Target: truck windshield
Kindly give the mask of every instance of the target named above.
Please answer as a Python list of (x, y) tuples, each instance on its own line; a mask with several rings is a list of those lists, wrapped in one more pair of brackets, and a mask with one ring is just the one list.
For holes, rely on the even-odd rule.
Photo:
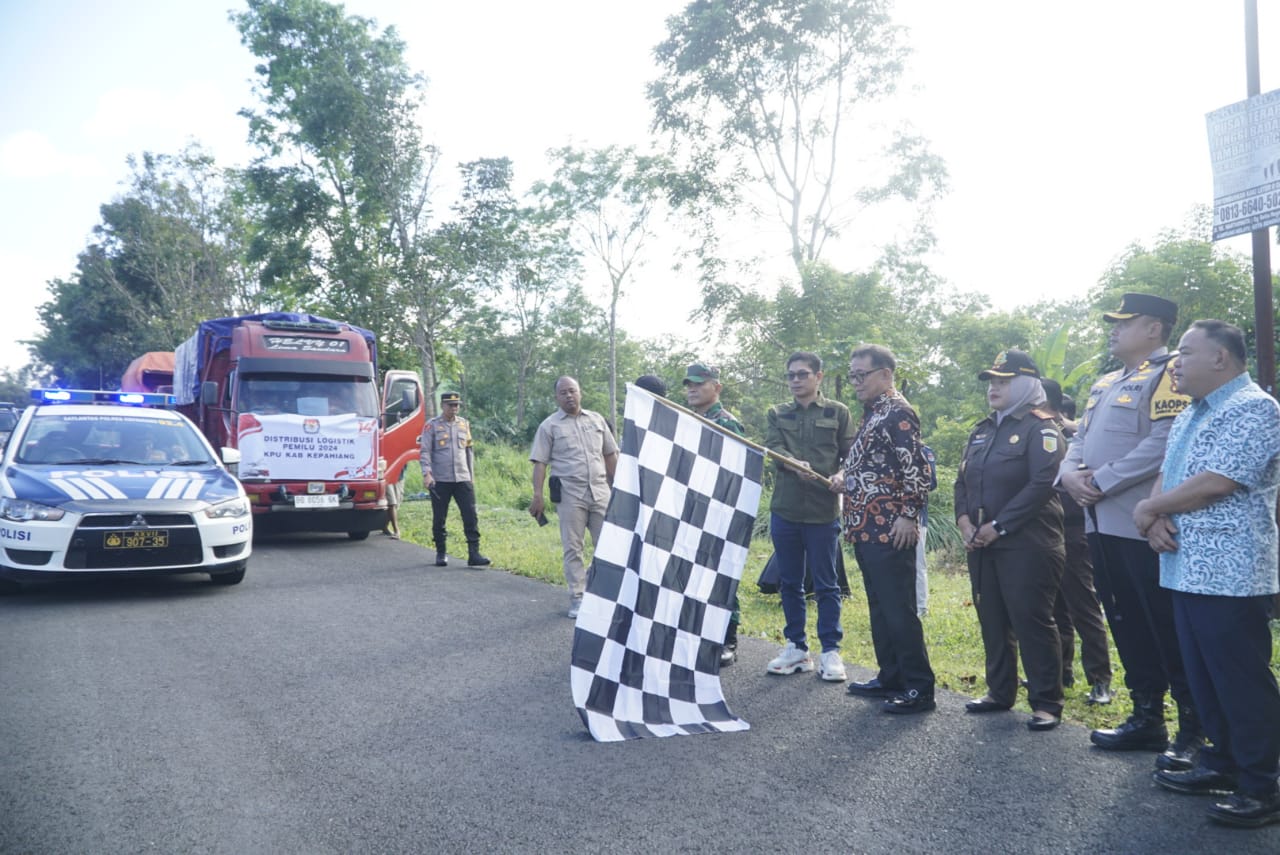
[(364, 417), (377, 417), (379, 413), (376, 390), (370, 381), (358, 378), (322, 375), (268, 375), (245, 376), (240, 379), (236, 408), (240, 412), (250, 412), (267, 415), (284, 413), (316, 416), (353, 414)]

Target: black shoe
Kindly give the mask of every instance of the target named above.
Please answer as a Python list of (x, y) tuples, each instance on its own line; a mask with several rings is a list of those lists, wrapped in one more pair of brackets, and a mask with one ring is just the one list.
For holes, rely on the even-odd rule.
[(1033, 731), (1047, 731), (1056, 728), (1060, 723), (1060, 717), (1055, 715), (1049, 718), (1044, 718), (1033, 715), (1027, 722), (1027, 727)]
[(1155, 783), (1164, 788), (1174, 792), (1195, 795), (1229, 795), (1236, 790), (1237, 782), (1235, 777), (1202, 767), (1196, 767), (1190, 770), (1180, 771), (1157, 770), (1152, 776)]
[(436, 555), (435, 566), (443, 567), (448, 565), (447, 557), (444, 551), (438, 551)]
[(988, 697), (984, 697), (968, 701), (965, 705), (965, 711), (969, 713), (985, 713), (999, 711), (1008, 711), (1012, 706), (1000, 703)]
[(1168, 736), (1167, 729), (1162, 719), (1158, 720), (1132, 716), (1115, 729), (1099, 729), (1091, 732), (1090, 739), (1093, 744), (1105, 750), (1122, 751), (1136, 750), (1162, 752), (1168, 747)]
[(902, 693), (903, 689), (883, 686), (878, 677), (864, 682), (850, 681), (847, 686), (847, 694), (865, 697), (886, 699), (894, 697)]
[(1109, 680), (1100, 680), (1092, 685), (1086, 703), (1090, 705), (1099, 705), (1111, 703), (1112, 697)]
[(927, 712), (936, 709), (936, 702), (932, 696), (923, 696), (916, 690), (910, 690), (904, 693), (890, 698), (884, 701), (882, 708), (884, 712), (894, 714), (910, 714)]
[(721, 647), (720, 660), (721, 667), (732, 665), (736, 660), (736, 643), (731, 644), (727, 643)]
[(468, 566), (474, 567), (487, 566), (491, 564), (491, 560), (476, 551), (469, 553), (468, 562)]
[(1195, 767), (1199, 752), (1204, 743), (1204, 738), (1198, 735), (1185, 736), (1181, 731), (1177, 736), (1166, 751), (1157, 757), (1155, 763), (1157, 769), (1168, 771), (1186, 771)]
[(1273, 823), (1280, 823), (1280, 788), (1268, 796), (1258, 796), (1237, 792), (1229, 796), (1226, 800), (1213, 804), (1208, 810), (1209, 817), (1218, 822), (1239, 827), (1254, 828)]

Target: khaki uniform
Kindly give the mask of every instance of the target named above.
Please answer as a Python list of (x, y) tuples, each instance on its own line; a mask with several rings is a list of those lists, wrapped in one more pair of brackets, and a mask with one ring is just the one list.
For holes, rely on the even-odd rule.
[(474, 464), (473, 442), (469, 421), (456, 414), (452, 421), (440, 415), (427, 421), (420, 439), (420, 463), (424, 477), (430, 475), (436, 482), (429, 488), (433, 514), (433, 538), (438, 554), (446, 552), (446, 526), (450, 501), (456, 503), (462, 518), (465, 538), (471, 555), (478, 555), (480, 537), (473, 482)]
[(590, 530), (594, 545), (598, 543), (610, 494), (605, 457), (618, 454), (618, 446), (604, 418), (596, 412), (583, 409), (574, 417), (558, 409), (540, 424), (532, 444), (530, 461), (547, 465), (550, 476), (559, 480), (560, 495), (557, 507), (562, 541), (564, 574), (571, 597), (580, 598), (585, 590), (586, 572), (583, 555), (585, 533)]

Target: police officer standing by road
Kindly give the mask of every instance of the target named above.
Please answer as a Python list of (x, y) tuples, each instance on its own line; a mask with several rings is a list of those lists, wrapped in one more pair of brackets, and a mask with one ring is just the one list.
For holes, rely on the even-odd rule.
[(446, 543), (446, 524), (450, 501), (456, 501), (463, 521), (464, 533), (468, 546), (468, 566), (481, 567), (492, 563), (479, 552), (480, 537), (475, 506), (473, 442), (469, 422), (459, 415), (462, 400), (457, 392), (445, 392), (440, 396), (442, 413), (426, 422), (420, 441), (420, 460), (424, 484), (431, 497), (433, 517), (433, 539), (437, 550), (435, 566), (447, 566)]
[(1010, 350), (997, 355), (993, 367), (980, 373), (977, 379), (989, 382), (987, 398), (993, 412), (975, 426), (966, 446), (955, 486), (954, 508), (958, 527), (966, 546), (974, 602), (980, 622), (986, 659), (987, 695), (967, 702), (966, 712), (985, 713), (1011, 709), (1018, 690), (1017, 657), (1020, 650), (1028, 684), (1028, 700), (1034, 714), (1026, 725), (1033, 731), (1046, 731), (1059, 725), (1063, 702), (1060, 638), (1052, 614), (1064, 567), (1062, 510), (1053, 486), (1066, 443), (1050, 413), (1041, 408), (1046, 399), (1035, 362), (1022, 350)]
[[(723, 407), (719, 400), (722, 387), (719, 368), (701, 363), (696, 363), (688, 366), (683, 384), (688, 407), (700, 416), (740, 436), (745, 436), (745, 428), (730, 412)], [(740, 622), (740, 604), (735, 590), (730, 619), (724, 644), (721, 651), (720, 660), (722, 666), (729, 665), (736, 661), (737, 629)]]
[[(1189, 399), (1176, 393), (1166, 368), (1171, 356), (1166, 346), (1177, 318), (1177, 304), (1161, 297), (1139, 293), (1125, 293), (1119, 310), (1102, 315), (1110, 325), (1109, 350), (1124, 365), (1094, 383), (1076, 434), (1059, 470), (1060, 483), (1086, 511), (1086, 529), (1093, 560), (1095, 584), (1125, 671), (1125, 681), (1133, 702), (1133, 713), (1117, 728), (1093, 730), (1090, 740), (1101, 749), (1162, 751), (1155, 764), (1162, 770), (1192, 769), (1203, 737), (1178, 648), (1170, 592), (1159, 586), (1159, 559), (1133, 524), (1134, 507), (1149, 496), (1163, 460), (1170, 427)], [(1170, 747), (1163, 709), (1165, 692), (1170, 691), (1178, 705), (1178, 734)]]

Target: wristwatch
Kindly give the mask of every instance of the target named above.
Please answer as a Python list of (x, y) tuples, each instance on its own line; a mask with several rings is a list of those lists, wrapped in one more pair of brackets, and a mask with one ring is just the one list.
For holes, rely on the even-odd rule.
[(991, 522), (992, 527), (999, 536), (1004, 537), (1008, 535), (1007, 531), (997, 520), (993, 519)]

